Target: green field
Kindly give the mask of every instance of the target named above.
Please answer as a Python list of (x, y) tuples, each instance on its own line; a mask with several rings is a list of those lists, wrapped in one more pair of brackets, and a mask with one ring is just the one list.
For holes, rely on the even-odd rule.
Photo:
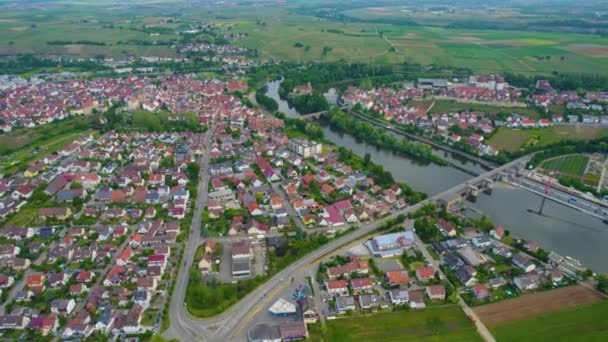
[[(539, 117), (539, 113), (535, 109), (526, 107), (517, 107), (497, 106), (490, 104), (468, 103), (446, 100), (436, 100), (435, 103), (429, 113), (440, 113), (464, 111), (481, 111), (489, 113), (515, 113), (535, 119)], [(416, 103), (413, 100), (412, 103)]]
[[(479, 72), (487, 73), (505, 71), (534, 74), (547, 74), (557, 71), (567, 73), (608, 73), (608, 38), (583, 34), (481, 29), (457, 29), (438, 27), (432, 20), (417, 26), (407, 26), (407, 20), (400, 24), (381, 23), (382, 16), (373, 17), (373, 13), (364, 21), (342, 21), (321, 19), (311, 15), (303, 15), (279, 6), (239, 7), (221, 8), (187, 7), (187, 15), (174, 13), (181, 7), (143, 6), (117, 12), (113, 7), (85, 7), (81, 8), (53, 9), (34, 11), (9, 10), (0, 14), (0, 54), (33, 53), (48, 53), (87, 57), (106, 56), (121, 57), (133, 55), (140, 56), (175, 56), (175, 50), (162, 43), (182, 39), (175, 31), (189, 29), (191, 24), (212, 21), (216, 24), (231, 32), (248, 33), (248, 37), (232, 40), (234, 44), (258, 50), (261, 56), (287, 60), (310, 61), (334, 61), (343, 60), (356, 62), (433, 64), (456, 67), (467, 67)], [(77, 44), (69, 45), (48, 45), (47, 42), (58, 40), (101, 42), (106, 45)], [(504, 11), (502, 18), (506, 20), (518, 20), (517, 15), (508, 19), (509, 10)], [(148, 30), (159, 29), (160, 35), (151, 36)], [(372, 22), (375, 17), (380, 22)]]
[(158, 315), (159, 311), (158, 309), (151, 309), (153, 308), (146, 310), (143, 315), (141, 322), (141, 325), (146, 326), (154, 326), (156, 320)]
[(490, 328), (497, 341), (529, 341), (533, 342), (538, 341), (546, 341), (549, 337), (551, 341), (606, 341), (608, 338), (608, 325), (606, 320), (608, 316), (608, 301), (602, 301), (602, 302), (590, 305), (552, 313), (531, 318), (501, 324)]
[(11, 216), (2, 223), (6, 224), (6, 225), (10, 224), (14, 225), (18, 227), (25, 227), (29, 225), (35, 221), (38, 216), (39, 209), (32, 207), (23, 207), (16, 213)]
[(474, 327), (459, 306), (429, 308), (417, 311), (405, 311), (386, 313), (380, 313), (364, 317), (356, 317), (326, 321), (326, 331), (322, 331), (321, 325), (313, 325), (309, 327), (310, 336), (309, 341), (329, 341), (334, 342), (349, 341), (364, 341), (368, 342), (381, 341), (481, 341)]
[(55, 152), (77, 139), (90, 134), (96, 135), (97, 133), (90, 129), (91, 122), (97, 118), (95, 115), (75, 117), (63, 120), (64, 121), (38, 126), (31, 129), (25, 129), (9, 133), (9, 134), (0, 135), (0, 173), (11, 173), (19, 170), (48, 154)]
[[(594, 73), (608, 71), (605, 67), (608, 62), (608, 52), (605, 56), (594, 53), (608, 48), (608, 39), (589, 35), (539, 32), (487, 30), (447, 29), (436, 27), (391, 25), (358, 22), (344, 23), (325, 21), (310, 17), (293, 15), (284, 15), (276, 18), (269, 18), (264, 26), (248, 21), (237, 22), (235, 29), (249, 32), (249, 37), (234, 43), (257, 49), (266, 56), (289, 60), (332, 61), (343, 59), (360, 62), (395, 63), (409, 62), (471, 68), (477, 71), (488, 72), (506, 70), (522, 73), (550, 73), (554, 71), (579, 73), (584, 72)], [(330, 53), (323, 54), (322, 49), (326, 46), (333, 48)], [(299, 43), (310, 48), (296, 48), (294, 43)]]
[(539, 167), (546, 170), (550, 170), (557, 171), (561, 173), (565, 173), (569, 175), (579, 176), (583, 176), (585, 172), (587, 165), (589, 161), (589, 157), (584, 155), (569, 155), (548, 160), (542, 163)]
[(591, 140), (600, 138), (608, 135), (608, 129), (601, 127), (593, 127), (574, 125), (561, 125), (548, 128), (524, 129), (520, 129), (516, 130), (505, 127), (500, 128), (489, 140), (489, 144), (497, 149), (512, 152), (517, 151), (521, 148), (532, 146), (546, 146), (564, 140)]

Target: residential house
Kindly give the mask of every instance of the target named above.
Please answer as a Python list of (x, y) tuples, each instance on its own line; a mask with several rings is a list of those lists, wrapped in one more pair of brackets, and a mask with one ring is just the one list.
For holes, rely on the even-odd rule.
[(345, 276), (349, 277), (352, 273), (367, 274), (369, 273), (369, 263), (365, 260), (360, 260), (358, 259), (341, 266), (329, 267), (327, 270), (327, 274), (330, 279), (334, 279), (341, 276)]
[(208, 274), (212, 271), (213, 259), (211, 255), (212, 254), (204, 253), (199, 262), (198, 267), (202, 274)]
[(386, 274), (386, 282), (391, 286), (396, 286), (409, 283), (410, 281), (410, 277), (408, 271), (404, 270), (395, 270), (393, 271), (388, 271)]
[(373, 282), (371, 278), (354, 278), (350, 280), (351, 287), (354, 293), (358, 293), (370, 291), (373, 289)]
[(390, 303), (394, 305), (403, 305), (409, 303), (409, 291), (404, 289), (394, 289), (396, 290), (392, 290), (388, 291)]
[(515, 277), (513, 280), (514, 285), (521, 291), (523, 292), (529, 290), (533, 290), (539, 287), (540, 285), (540, 276), (535, 274), (531, 274), (522, 276), (518, 277)]
[(70, 314), (74, 309), (76, 305), (74, 299), (56, 299), (51, 302), (51, 312), (58, 315), (62, 316), (66, 316)]
[(473, 294), (477, 300), (483, 300), (490, 297), (489, 289), (487, 285), (483, 284), (476, 284), (472, 289)]
[(418, 309), (425, 308), (426, 306), (424, 299), (425, 295), (423, 291), (409, 291), (409, 301), (408, 303), (411, 309)]
[(345, 312), (349, 310), (354, 310), (356, 309), (355, 302), (355, 298), (352, 296), (340, 296), (336, 298), (336, 310), (341, 313)]
[(519, 253), (515, 255), (514, 255), (512, 261), (514, 265), (521, 269), (526, 273), (533, 272), (536, 268), (536, 266), (532, 260), (524, 254), (523, 253)]
[(444, 300), (446, 295), (446, 290), (444, 286), (442, 285), (431, 285), (427, 287), (426, 286), (425, 293), (430, 300)]
[(452, 237), (456, 236), (457, 234), (456, 228), (449, 222), (443, 219), (441, 219), (437, 222), (436, 226), (437, 228), (441, 233), (441, 234), (445, 236)]
[(347, 282), (342, 280), (329, 280), (325, 282), (325, 285), (328, 293), (331, 294), (343, 295), (348, 293)]
[(418, 281), (425, 282), (431, 280), (435, 278), (435, 274), (436, 272), (434, 268), (430, 267), (422, 267), (416, 270), (416, 277)]

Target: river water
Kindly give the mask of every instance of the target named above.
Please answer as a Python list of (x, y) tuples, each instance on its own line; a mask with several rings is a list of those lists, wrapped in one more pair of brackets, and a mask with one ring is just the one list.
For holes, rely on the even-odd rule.
[[(466, 205), (480, 210), (488, 215), (494, 222), (503, 226), (511, 231), (513, 235), (532, 240), (538, 243), (545, 249), (554, 251), (562, 255), (567, 255), (579, 260), (586, 266), (597, 272), (608, 273), (608, 226), (598, 219), (586, 215), (578, 211), (551, 201), (546, 202), (542, 216), (529, 212), (528, 209), (538, 210), (541, 202), (541, 197), (524, 190), (507, 185), (499, 182), (489, 196), (483, 192), (474, 203), (466, 202)], [(407, 156), (379, 149), (364, 142), (358, 141), (350, 135), (334, 131), (327, 124), (322, 122), (325, 138), (337, 145), (345, 147), (362, 156), (366, 153), (370, 153), (374, 162), (383, 165), (384, 169), (391, 172), (396, 181), (405, 182), (417, 190), (432, 195), (464, 182), (473, 177), (466, 172), (453, 168), (416, 160)], [(278, 102), (280, 111), (284, 112), (288, 117), (298, 117), (299, 114), (278, 96), (279, 80), (267, 84), (267, 94)], [(483, 168), (477, 164), (443, 151), (434, 150), (435, 154), (454, 164), (479, 173), (484, 172)], [(335, 99), (335, 93), (330, 93), (331, 100)]]

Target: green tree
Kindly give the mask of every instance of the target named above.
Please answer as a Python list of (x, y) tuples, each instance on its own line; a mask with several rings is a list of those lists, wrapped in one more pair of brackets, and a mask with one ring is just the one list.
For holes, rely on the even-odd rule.
[(371, 160), (371, 155), (369, 152), (365, 154), (364, 159), (364, 165), (367, 166), (370, 164)]
[(159, 164), (160, 167), (165, 168), (171, 168), (175, 166), (175, 160), (171, 157), (165, 157), (167, 158), (162, 158)]
[(303, 233), (302, 229), (298, 226), (296, 228), (296, 233), (295, 237), (297, 241), (303, 240)]
[(597, 289), (602, 292), (606, 294), (608, 294), (608, 277), (604, 275), (598, 275), (594, 278), (597, 282)]
[(70, 185), (70, 189), (82, 189), (83, 187), (83, 185), (79, 182), (72, 182)]
[(200, 167), (198, 163), (194, 162), (193, 162), (186, 164), (186, 172), (188, 176), (188, 178), (192, 181), (197, 180), (200, 171)]
[(360, 88), (364, 90), (370, 90), (374, 87), (373, 86), (371, 79), (367, 78), (367, 79), (362, 80), (359, 85)]

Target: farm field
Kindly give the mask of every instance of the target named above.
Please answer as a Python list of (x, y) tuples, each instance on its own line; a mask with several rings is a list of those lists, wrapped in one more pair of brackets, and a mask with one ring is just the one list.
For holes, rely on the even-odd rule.
[(417, 311), (404, 311), (374, 314), (366, 317), (354, 317), (327, 321), (327, 330), (322, 333), (320, 325), (314, 325), (309, 328), (310, 335), (309, 340), (314, 342), (325, 341), (339, 342), (344, 341), (367, 341), (371, 342), (378, 341), (481, 341), (480, 337), (472, 324), (458, 305), (443, 307), (429, 308)]
[[(190, 24), (207, 21), (229, 28), (231, 32), (248, 33), (246, 38), (232, 40), (233, 44), (258, 50), (261, 56), (286, 60), (309, 61), (333, 61), (344, 60), (353, 62), (394, 63), (408, 62), (470, 68), (477, 72), (488, 73), (506, 71), (530, 74), (547, 74), (557, 71), (567, 73), (600, 73), (608, 75), (608, 38), (582, 34), (503, 30), (450, 29), (434, 26), (406, 26), (408, 21), (398, 24), (366, 22), (345, 22), (321, 19), (313, 16), (301, 15), (280, 7), (188, 8), (188, 15), (179, 16), (179, 20), (173, 20), (162, 7), (144, 6), (133, 8), (132, 12), (94, 7), (79, 10), (5, 11), (0, 16), (0, 54), (28, 53), (57, 54), (87, 57), (110, 56), (117, 58), (129, 56), (175, 56), (175, 51), (166, 42), (180, 39), (177, 31), (190, 29)], [(84, 44), (48, 45), (49, 41), (84, 41), (101, 44)], [(158, 35), (149, 35), (154, 30)]]
[(564, 140), (591, 140), (600, 138), (604, 136), (608, 135), (608, 129), (601, 127), (593, 127), (578, 125), (561, 125), (548, 128), (526, 129), (515, 130), (504, 127), (500, 128), (489, 140), (489, 144), (497, 149), (511, 152), (518, 151), (520, 148), (528, 146), (544, 146)]
[(539, 341), (546, 340), (547, 336), (551, 336), (551, 341), (605, 341), (608, 334), (608, 324), (606, 324), (606, 317), (608, 317), (608, 301), (605, 300), (598, 303), (562, 310), (547, 314), (509, 322), (490, 327), (490, 330), (498, 341)]
[(31, 223), (35, 221), (38, 216), (39, 210), (38, 208), (30, 207), (23, 207), (16, 213), (3, 222), (6, 225), (11, 224), (20, 227), (28, 226)]
[[(279, 59), (317, 61), (322, 60), (333, 61), (342, 59), (359, 62), (394, 63), (411, 62), (423, 64), (433, 64), (462, 67), (467, 67), (479, 72), (497, 72), (503, 70), (528, 74), (549, 73), (555, 71), (577, 73), (604, 73), (608, 57), (597, 52), (608, 46), (608, 39), (589, 35), (518, 31), (447, 29), (438, 27), (410, 26), (357, 22), (344, 24), (305, 16), (285, 15), (280, 18), (269, 18), (263, 27), (247, 21), (237, 22), (234, 30), (249, 32), (249, 37), (235, 41), (236, 44), (259, 49), (261, 54)], [(329, 53), (323, 54), (324, 46), (332, 49)], [(576, 44), (584, 44), (589, 47), (585, 49)], [(303, 47), (295, 47), (294, 43), (301, 43)], [(595, 52), (590, 54), (587, 50)]]
[(470, 111), (481, 111), (491, 113), (497, 113), (501, 112), (508, 113), (515, 113), (535, 119), (539, 117), (539, 113), (535, 109), (526, 107), (520, 107), (496, 106), (491, 104), (469, 103), (446, 100), (435, 100), (435, 103), (430, 111), (432, 113), (441, 113), (461, 111), (465, 110)]
[(587, 165), (589, 161), (589, 157), (584, 155), (570, 155), (556, 158), (545, 161), (540, 166), (542, 169), (555, 171), (566, 174), (576, 176), (582, 176), (585, 172)]
[(77, 139), (95, 132), (89, 129), (91, 121), (95, 119), (95, 116), (82, 116), (73, 118), (57, 123), (43, 125), (30, 129), (13, 132), (8, 134), (0, 135), (0, 172), (5, 173), (10, 173), (15, 171), (27, 164), (37, 160), (43, 156), (57, 151)]
[(553, 290), (526, 294), (516, 298), (490, 304), (475, 307), (474, 310), (480, 318), (487, 326), (492, 327), (514, 321), (549, 313), (560, 310), (570, 308), (587, 305), (601, 301), (602, 297), (597, 293), (580, 285), (576, 285)]

